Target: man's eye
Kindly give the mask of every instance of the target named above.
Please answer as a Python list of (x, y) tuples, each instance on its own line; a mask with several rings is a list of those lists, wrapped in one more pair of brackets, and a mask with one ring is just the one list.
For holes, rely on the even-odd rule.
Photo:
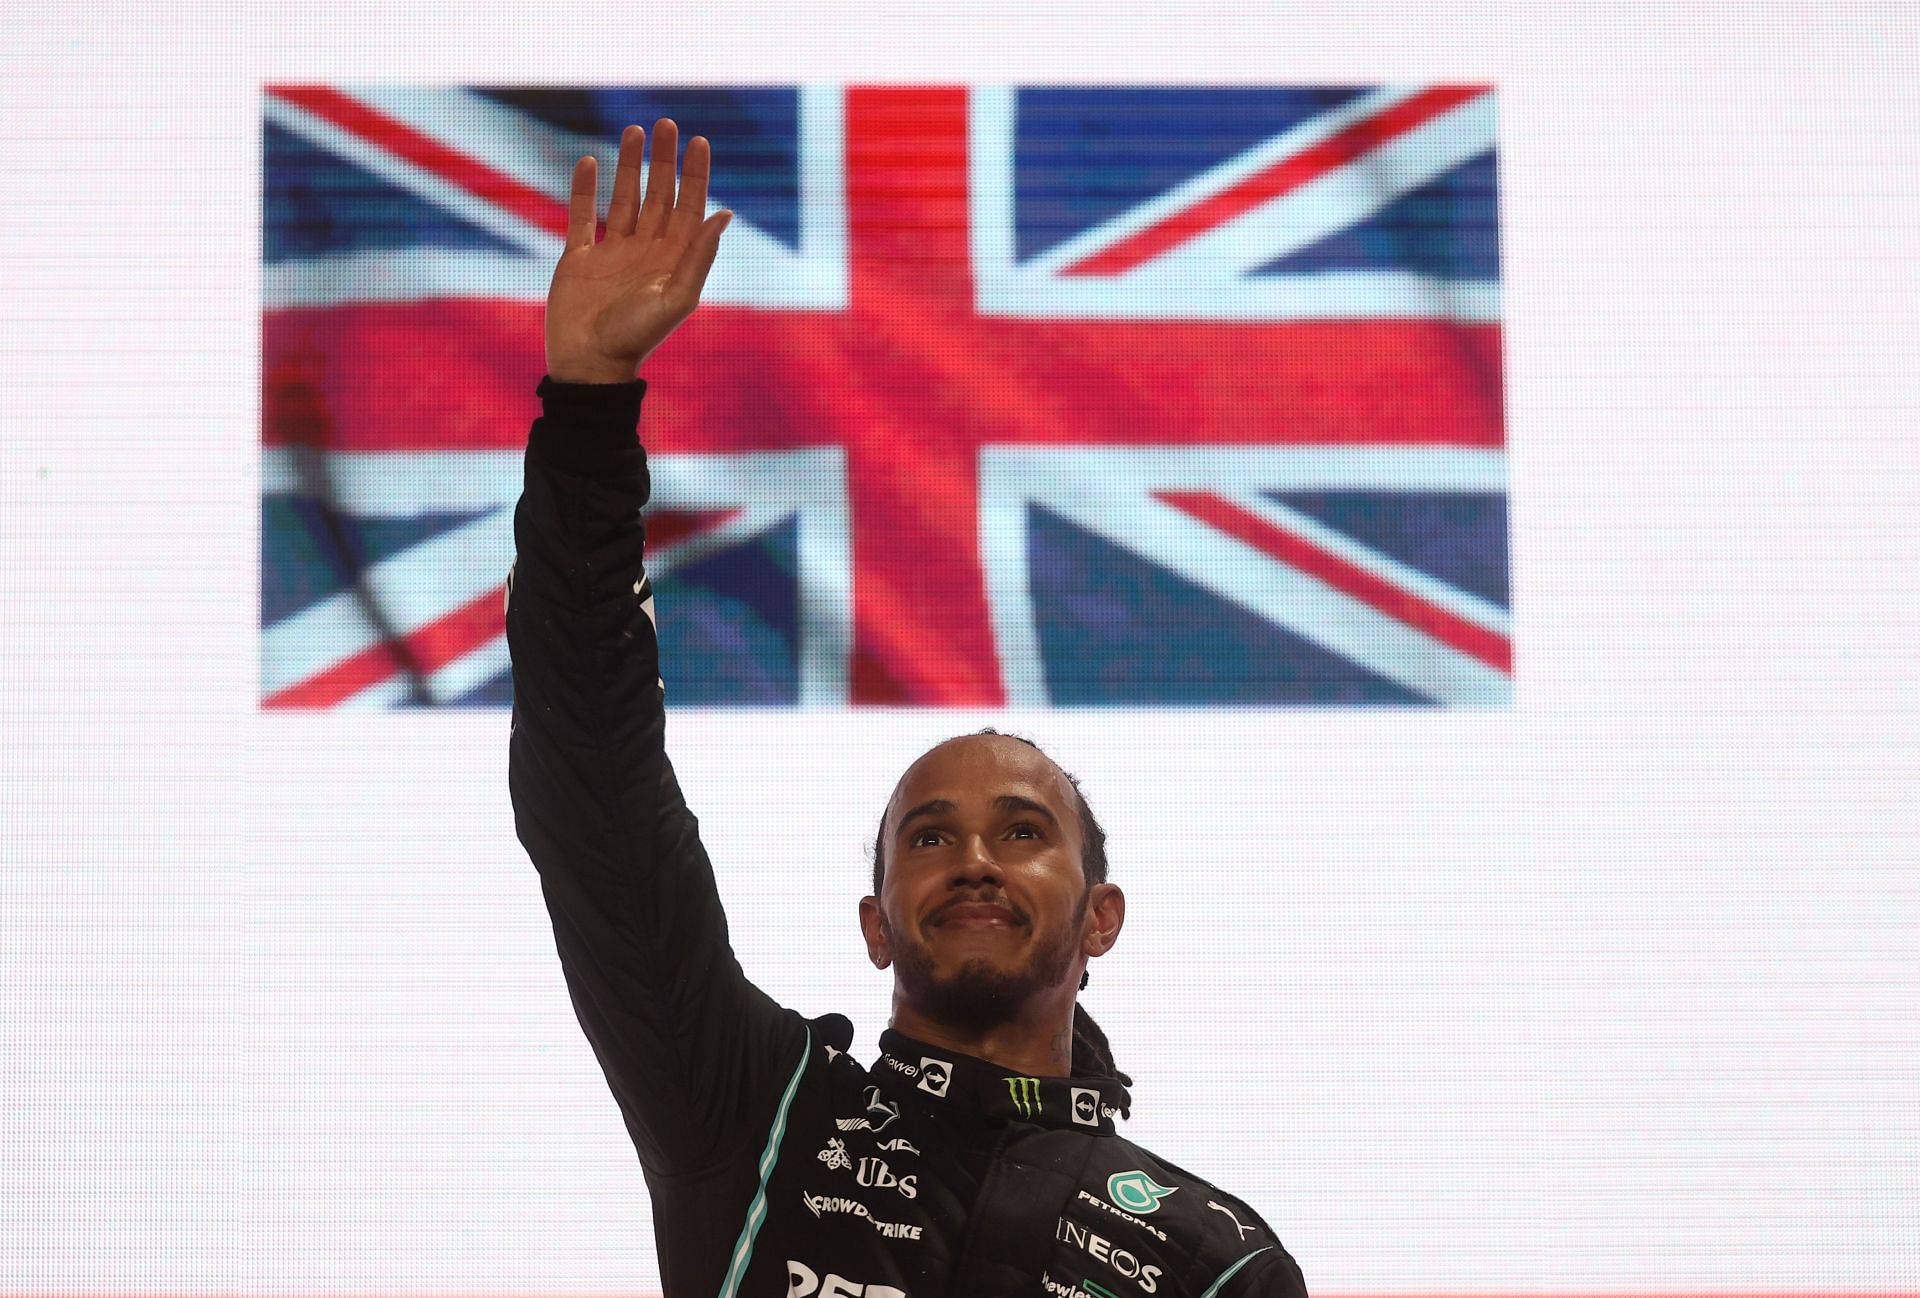
[(1037, 837), (1039, 836), (1039, 831), (1037, 827), (1029, 823), (1022, 822), (1013, 826), (1010, 831), (1015, 834), (1024, 833)]
[(914, 833), (910, 839), (910, 846), (919, 846), (939, 843), (938, 831), (930, 830), (922, 830)]

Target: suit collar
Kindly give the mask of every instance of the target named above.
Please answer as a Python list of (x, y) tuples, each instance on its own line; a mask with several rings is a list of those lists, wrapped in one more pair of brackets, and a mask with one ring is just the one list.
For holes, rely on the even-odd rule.
[(1130, 1105), (1130, 1094), (1118, 1080), (1110, 1077), (1036, 1077), (1020, 1074), (986, 1060), (914, 1039), (890, 1027), (879, 1036), (882, 1053), (875, 1070), (891, 1074), (934, 1101), (965, 1108), (994, 1119), (1115, 1135), (1114, 1114)]

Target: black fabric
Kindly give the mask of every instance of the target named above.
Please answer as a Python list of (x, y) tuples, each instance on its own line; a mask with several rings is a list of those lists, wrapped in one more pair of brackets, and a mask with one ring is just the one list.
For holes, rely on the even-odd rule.
[(1064, 1295), (1230, 1298), (1305, 1294), (1298, 1266), (1250, 1206), (1116, 1134), (1112, 1112), (1130, 1101), (1116, 1078), (1031, 1078), (888, 1031), (872, 1067), (850, 1058), (852, 1024), (839, 1014), (806, 1021), (747, 981), (734, 955), (710, 864), (668, 761), (651, 587), (642, 564), (648, 473), (636, 426), (646, 384), (559, 384), (546, 377), (537, 390), (545, 405), (529, 436), (506, 618), (514, 687), (508, 776), (517, 833), (539, 873), (570, 997), (635, 1143), (651, 1193), (667, 1298), (911, 1298)]

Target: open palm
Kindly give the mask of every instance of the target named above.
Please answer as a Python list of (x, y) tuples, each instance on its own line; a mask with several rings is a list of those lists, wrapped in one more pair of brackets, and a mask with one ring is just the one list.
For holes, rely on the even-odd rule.
[(657, 119), (644, 203), (639, 192), (646, 133), (635, 124), (623, 132), (604, 239), (595, 243), (597, 160), (590, 154), (577, 161), (572, 178), (566, 246), (552, 279), (546, 306), (546, 355), (548, 372), (557, 382), (630, 382), (638, 365), (694, 310), (732, 213), (725, 209), (705, 218), (711, 163), (710, 142), (697, 135), (688, 144), (676, 196), (677, 124), (670, 118)]

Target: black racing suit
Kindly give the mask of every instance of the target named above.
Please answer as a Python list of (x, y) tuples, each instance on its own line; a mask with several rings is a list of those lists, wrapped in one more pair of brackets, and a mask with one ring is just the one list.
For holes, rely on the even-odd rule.
[(571, 998), (638, 1150), (651, 1194), (662, 1276), (668, 1298), (938, 1298), (1036, 1298), (1068, 1294), (1193, 1298), (1304, 1295), (1301, 1270), (1249, 1205), (1115, 1134), (1113, 1111), (1129, 1097), (1111, 1077), (1031, 1078), (888, 1031), (872, 1068), (848, 1056), (853, 1027), (839, 1014), (810, 1020), (779, 1005), (746, 979), (732, 951), (713, 872), (663, 746), (664, 714), (651, 586), (641, 566), (648, 467), (636, 433), (645, 380), (615, 385), (564, 384), (545, 377), (537, 389), (545, 408), (530, 430), (506, 609), (514, 689), (509, 782), (518, 835), (539, 872)]

